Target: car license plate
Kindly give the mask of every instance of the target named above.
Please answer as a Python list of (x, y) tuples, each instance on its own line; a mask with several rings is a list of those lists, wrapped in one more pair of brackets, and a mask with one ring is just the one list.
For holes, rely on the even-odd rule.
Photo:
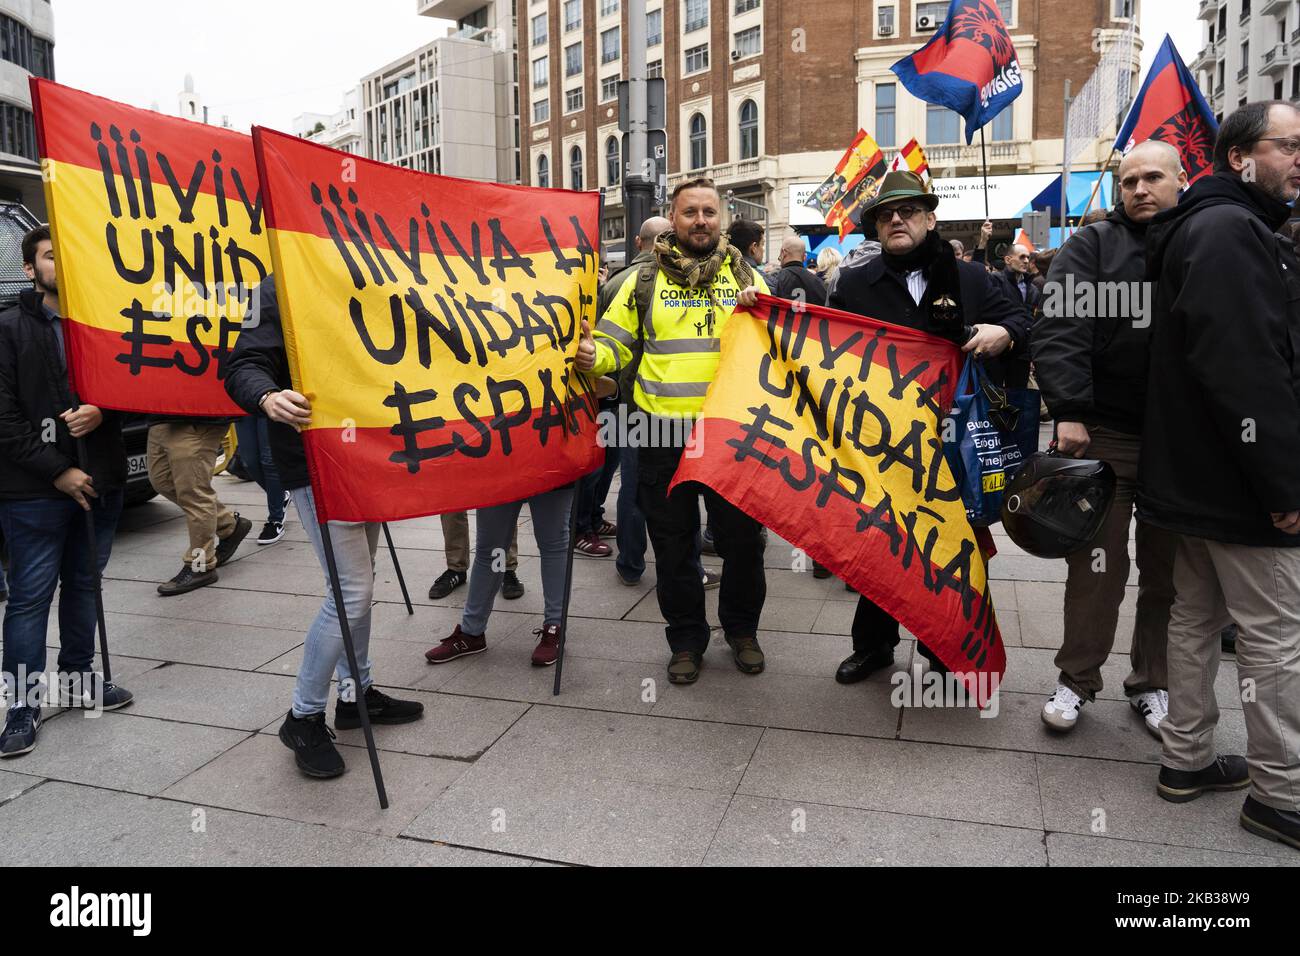
[(146, 455), (142, 454), (128, 456), (128, 477), (133, 477), (139, 475), (145, 474), (147, 470)]

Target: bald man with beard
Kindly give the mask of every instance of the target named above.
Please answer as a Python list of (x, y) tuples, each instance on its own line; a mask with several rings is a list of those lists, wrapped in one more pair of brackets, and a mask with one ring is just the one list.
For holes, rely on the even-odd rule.
[[(1130, 569), (1127, 540), (1133, 515), (1147, 386), (1151, 296), (1144, 282), (1146, 227), (1159, 211), (1175, 206), (1188, 181), (1176, 149), (1162, 142), (1147, 141), (1131, 149), (1118, 168), (1121, 203), (1103, 220), (1080, 229), (1064, 244), (1048, 271), (1042, 312), (1031, 332), (1031, 350), (1039, 386), (1057, 427), (1058, 447), (1063, 454), (1108, 461), (1119, 479), (1114, 503), (1095, 540), (1069, 557), (1064, 603), (1064, 642), (1054, 661), (1060, 670), (1057, 687), (1042, 711), (1043, 722), (1054, 731), (1067, 732), (1075, 727), (1082, 705), (1094, 700), (1103, 685), (1101, 670), (1112, 648)], [(1136, 559), (1139, 571), (1138, 595), (1125, 692), (1149, 732), (1159, 739), (1168, 708), (1167, 631), (1174, 594), (1172, 578), (1176, 538), (1139, 519), (1136, 530)], [(1098, 295), (1101, 284), (1123, 283), (1124, 297)], [(1089, 288), (1096, 308), (1077, 308)]]

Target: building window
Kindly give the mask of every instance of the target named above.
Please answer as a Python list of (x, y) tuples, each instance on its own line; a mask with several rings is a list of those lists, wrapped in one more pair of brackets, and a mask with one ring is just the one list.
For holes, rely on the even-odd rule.
[(685, 50), (685, 73), (689, 74), (709, 69), (709, 52), (708, 43)]
[(619, 0), (601, 0), (600, 5), (600, 16), (607, 16), (618, 12), (619, 8)]
[(655, 10), (647, 13), (646, 18), (646, 38), (647, 46), (654, 46), (662, 43), (662, 10)]
[(877, 10), (877, 35), (883, 37), (893, 36), (895, 32), (895, 7), (892, 5), (882, 5)]
[(1014, 139), (1014, 103), (1009, 105), (996, 115), (991, 122), (991, 138), (995, 141), (1010, 141)]
[(573, 146), (570, 152), (570, 160), (569, 164), (570, 172), (570, 188), (576, 190), (581, 190), (584, 188), (583, 183), (583, 162), (581, 148), (577, 146)]
[(535, 101), (533, 104), (533, 124), (549, 121), (549, 98)]
[(707, 27), (709, 22), (709, 0), (685, 0), (684, 32), (688, 33)]
[(548, 42), (548, 16), (545, 12), (536, 16), (531, 19), (531, 28), (532, 46), (545, 46)]
[[(996, 0), (996, 5), (1005, 24), (1011, 24), (1013, 17), (1012, 0)], [(1131, 0), (1116, 0), (1117, 5), (1133, 2)]]
[(950, 144), (959, 142), (958, 114), (947, 108), (936, 104), (927, 104), (926, 119), (926, 144)]
[(570, 113), (583, 109), (583, 90), (580, 86), (566, 91), (565, 96), (565, 112)]
[(707, 164), (707, 123), (702, 113), (694, 113), (690, 119), (689, 130), (690, 170), (696, 170), (704, 168)]
[(762, 49), (761, 25), (740, 31), (734, 35), (735, 52), (738, 54), (737, 58), (760, 54)]
[(564, 30), (567, 32), (579, 29), (582, 23), (582, 5), (581, 0), (565, 0), (564, 7)]
[(1283, 92), (1284, 82), (1282, 79), (1278, 79), (1274, 85), (1274, 91), (1273, 98), (1280, 100), (1283, 98)]
[(0, 106), (0, 152), (21, 156), (34, 162), (38, 159), (37, 155), (33, 114), (28, 110), (4, 101)]
[(611, 136), (606, 141), (606, 163), (607, 181), (609, 185), (617, 185), (620, 181), (621, 164), (620, 159), (620, 145), (617, 137)]
[(620, 28), (615, 27), (601, 33), (601, 64), (617, 61), (620, 56)]
[(1133, 0), (1114, 0), (1113, 9), (1113, 19), (1127, 19), (1133, 17)]
[(944, 2), (924, 2), (915, 4), (916, 22), (916, 29), (922, 31), (928, 31), (936, 29), (945, 19), (948, 11), (949, 3), (944, 0)]
[(735, 0), (735, 13), (738, 15), (758, 8), (761, 4), (761, 0)]
[(651, 61), (647, 65), (647, 78), (663, 78), (663, 62), (661, 58), (660, 60)]
[[(20, 21), (8, 16), (0, 15), (0, 58), (15, 64), (32, 73), (38, 72), (33, 68), (33, 37), (29, 29)], [(44, 72), (36, 75), (45, 76)]]
[(757, 158), (759, 151), (758, 124), (758, 108), (753, 100), (745, 100), (740, 106), (739, 115), (740, 160)]
[(549, 188), (550, 184), (549, 173), (549, 161), (546, 155), (539, 155), (537, 162), (537, 186), (543, 188)]
[(532, 86), (535, 88), (544, 88), (548, 86), (549, 82), (549, 56), (543, 56), (532, 61)]
[(1300, 98), (1300, 65), (1294, 65), (1292, 69), (1291, 95), (1293, 99)]
[(605, 77), (601, 79), (601, 84), (599, 101), (604, 102), (612, 100), (617, 98), (617, 94), (619, 78), (616, 74), (615, 76)]
[(877, 83), (875, 87), (876, 101), (875, 124), (875, 133), (878, 144), (882, 146), (891, 146), (896, 145), (896, 83)]
[(580, 41), (565, 48), (565, 73), (566, 77), (577, 75), (582, 72), (582, 42)]
[(36, 76), (54, 80), (53, 44), (49, 41), (33, 37), (32, 42), (32, 61), (31, 72)]

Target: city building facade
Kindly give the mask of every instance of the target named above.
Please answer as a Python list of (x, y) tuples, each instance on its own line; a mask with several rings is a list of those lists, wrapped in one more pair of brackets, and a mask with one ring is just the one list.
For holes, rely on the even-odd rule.
[[(690, 176), (710, 176), (727, 196), (732, 212), (766, 220), (772, 248), (791, 221), (799, 190), (826, 177), (860, 127), (872, 134), (888, 156), (914, 136), (925, 148), (935, 175), (968, 178), (980, 173), (980, 144), (965, 145), (962, 119), (947, 109), (931, 107), (907, 93), (889, 66), (928, 41), (947, 14), (948, 0), (647, 0), (648, 74), (666, 78), (669, 188)], [(626, 76), (627, 0), (517, 0), (523, 145), (523, 181), (533, 185), (588, 189), (608, 186), (602, 236), (610, 246), (623, 234), (616, 82)], [(1077, 92), (1091, 75), (1102, 52), (1125, 36), (1137, 14), (1137, 0), (996, 0), (1015, 45), (1026, 89), (986, 130), (989, 176), (1059, 172), (1062, 163), (1065, 81)], [(1114, 123), (1077, 157), (1075, 168), (1099, 170), (1109, 155)], [(1132, 52), (1132, 75), (1138, 72), (1140, 41)]]
[(332, 114), (306, 113), (300, 114), (294, 119), (292, 130), (298, 136), (353, 155), (364, 155), (364, 139), (362, 122), (361, 89), (358, 85), (345, 93), (340, 108)]
[(32, 75), (54, 79), (54, 23), (50, 0), (0, 0), (0, 200), (20, 202), (41, 220), (45, 219), (45, 203), (39, 167), (29, 82)]
[(1300, 98), (1300, 1), (1287, 0), (1199, 0), (1197, 14), (1204, 25), (1204, 45), (1189, 65), (1218, 120), (1251, 100)]

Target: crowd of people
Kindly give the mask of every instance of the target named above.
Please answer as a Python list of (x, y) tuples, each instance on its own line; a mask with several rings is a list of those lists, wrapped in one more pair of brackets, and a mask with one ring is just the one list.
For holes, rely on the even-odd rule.
[[(601, 286), (595, 328), (584, 327), (576, 349), (576, 367), (601, 378), (604, 407), (676, 422), (698, 418), (719, 365), (721, 334), (737, 308), (767, 292), (932, 333), (982, 361), (992, 381), (1014, 387), (1035, 380), (1051, 416), (1059, 454), (1105, 460), (1118, 477), (1114, 504), (1093, 541), (1068, 558), (1058, 676), (1040, 716), (1052, 733), (1069, 733), (1103, 686), (1102, 669), (1114, 645), (1130, 573), (1129, 533), (1136, 517), (1137, 601), (1125, 691), (1141, 724), (1163, 744), (1156, 790), (1178, 803), (1215, 790), (1250, 790), (1240, 815), (1246, 830), (1300, 849), (1300, 262), (1286, 228), (1300, 185), (1300, 111), (1286, 102), (1247, 103), (1222, 122), (1211, 174), (1189, 187), (1177, 150), (1154, 140), (1133, 147), (1118, 166), (1119, 201), (1047, 254), (1012, 243), (998, 267), (986, 260), (993, 227), (987, 222), (971, 250), (942, 236), (940, 199), (911, 171), (890, 171), (863, 213), (864, 240), (842, 259), (828, 248), (810, 262), (802, 237), (784, 237), (773, 269), (761, 269), (762, 226), (736, 219), (724, 233), (722, 199), (712, 181), (692, 178), (674, 189), (667, 216), (643, 223), (634, 259)], [(647, 571), (647, 542), (668, 646), (667, 676), (674, 685), (699, 681), (710, 636), (704, 593), (718, 588), (718, 622), (739, 671), (758, 676), (766, 664), (759, 636), (766, 594), (765, 529), (707, 486), (669, 487), (686, 444), (608, 447), (603, 467), (570, 485), (477, 512), (474, 548), (466, 514), (443, 515), (447, 568), (429, 589), (432, 600), (468, 585), (460, 623), (424, 656), (432, 666), (484, 651), (496, 594), (517, 599), (517, 521), (526, 503), (540, 556), (544, 609), (530, 663), (547, 667), (557, 659), (570, 552), (614, 561), (610, 581), (635, 586)], [(3, 663), (9, 703), (0, 756), (13, 757), (36, 746), (48, 613), (60, 584), (58, 682), (107, 709), (131, 703), (131, 693), (94, 675), (95, 579), (109, 558), (127, 468), (116, 413), (78, 403), (69, 386), (49, 231), (35, 230), (22, 251), (33, 286), (0, 320), (0, 523), (11, 554)], [(374, 725), (418, 720), (424, 707), (377, 690), (368, 654), (379, 524), (329, 522), (343, 607), (329, 589), (306, 635), (303, 659), (280, 737), (308, 776), (335, 777), (345, 770), (326, 717), (331, 677), (340, 678), (333, 727), (358, 727), (361, 701)], [(258, 288), (260, 322), (241, 333), (228, 365), (225, 390), (247, 414), (240, 427), (246, 462), (267, 494), (268, 521), (259, 544), (280, 539), (290, 498), (324, 572), (326, 563), (300, 431), (311, 422), (312, 404), (292, 387), (272, 277)], [(225, 423), (169, 419), (152, 426), (148, 470), (156, 488), (183, 510), (189, 533), (180, 573), (158, 589), (166, 597), (211, 584), (252, 527), (213, 493), (212, 465)], [(848, 685), (892, 665), (901, 630), (891, 612), (860, 595), (851, 630), (851, 650), (834, 675)], [(1232, 623), (1248, 744), (1245, 756), (1215, 752), (1216, 682), (1223, 630)], [(1098, 307), (1100, 286), (1129, 288), (1118, 308)], [(1090, 292), (1092, 305), (1060, 308), (1061, 289)], [(355, 641), (357, 674), (343, 652), (342, 615)], [(616, 471), (621, 477), (613, 523), (603, 509)], [(917, 645), (932, 670), (945, 669), (930, 647)], [(702, 566), (706, 551), (721, 559), (720, 575)], [(90, 554), (85, 514), (92, 519), (98, 550)]]

